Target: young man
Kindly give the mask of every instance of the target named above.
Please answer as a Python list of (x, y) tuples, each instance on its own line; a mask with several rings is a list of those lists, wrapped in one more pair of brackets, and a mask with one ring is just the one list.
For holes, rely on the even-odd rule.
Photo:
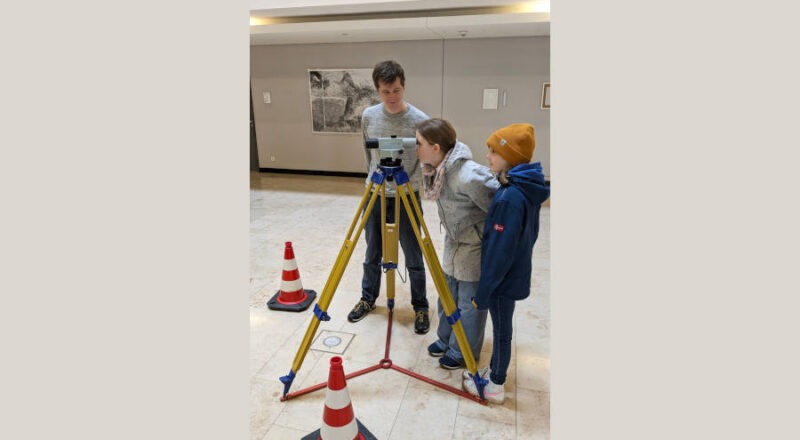
[[(378, 63), (373, 70), (373, 81), (382, 102), (365, 109), (362, 115), (362, 130), (366, 138), (396, 137), (415, 138), (417, 124), (430, 117), (404, 100), (405, 77), (403, 68), (397, 62), (389, 60)], [(394, 209), (400, 209), (399, 222), (399, 240), (404, 256), (410, 282), (412, 306), (415, 312), (415, 333), (424, 334), (429, 330), (428, 302), (426, 295), (426, 280), (423, 256), (406, 211), (401, 201), (395, 199), (395, 183), (386, 183), (386, 218), (389, 223), (394, 222)], [(380, 196), (365, 223), (364, 231), (367, 247), (363, 265), (362, 296), (348, 316), (350, 323), (359, 321), (375, 308), (375, 302), (380, 293), (382, 250)], [(418, 200), (421, 177), (421, 168), (414, 148), (405, 150), (402, 156), (402, 164), (409, 177), (411, 186)], [(381, 159), (378, 149), (365, 149), (368, 168), (367, 186)]]

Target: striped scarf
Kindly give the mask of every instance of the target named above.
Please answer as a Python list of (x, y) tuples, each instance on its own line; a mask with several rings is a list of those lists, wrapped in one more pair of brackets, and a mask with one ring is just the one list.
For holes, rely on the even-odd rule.
[(451, 148), (444, 157), (440, 164), (434, 168), (428, 164), (423, 164), (422, 170), (423, 176), (424, 192), (427, 199), (437, 201), (444, 181), (445, 171), (445, 164), (450, 156), (454, 148)]

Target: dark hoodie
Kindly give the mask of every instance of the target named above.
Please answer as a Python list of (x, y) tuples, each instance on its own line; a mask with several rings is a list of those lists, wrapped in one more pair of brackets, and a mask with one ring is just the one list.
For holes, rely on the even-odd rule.
[(514, 166), (508, 173), (508, 185), (502, 185), (494, 197), (484, 224), (481, 254), (481, 273), (478, 290), (474, 302), (480, 310), (488, 309), (490, 297), (498, 295), (518, 300), (529, 297), (531, 279), (533, 246), (538, 236), (539, 228), (539, 216), (541, 204), (549, 198), (550, 189), (546, 185), (541, 162)]

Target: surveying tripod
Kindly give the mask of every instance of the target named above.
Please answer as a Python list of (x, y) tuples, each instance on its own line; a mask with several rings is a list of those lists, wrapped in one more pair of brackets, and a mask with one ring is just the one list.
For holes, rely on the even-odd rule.
[[(331, 318), (326, 312), (362, 231), (379, 194), (381, 198), (380, 206), (382, 226), (381, 230), (383, 266), (386, 277), (386, 289), (388, 313), (387, 334), (384, 357), (378, 364), (346, 375), (346, 380), (379, 369), (392, 369), (485, 405), (484, 388), (489, 381), (478, 374), (475, 360), (460, 320), (460, 315), (447, 284), (439, 261), (429, 235), (420, 207), (400, 159), (388, 157), (381, 159), (366, 188), (328, 279), (314, 307), (314, 314), (293, 362), (289, 375), (279, 377), (284, 386), (282, 401), (324, 388), (325, 382), (290, 393), (289, 389), (307, 353), (321, 321), (327, 321)], [(389, 357), (395, 292), (394, 286), (398, 257), (399, 227), (399, 205), (394, 208), (394, 223), (386, 223), (386, 200), (385, 196), (386, 182), (396, 181), (396, 192), (402, 202), (431, 274), (448, 322), (454, 331), (468, 370), (478, 389), (479, 398), (461, 390), (395, 365)], [(361, 214), (366, 202), (366, 211)]]

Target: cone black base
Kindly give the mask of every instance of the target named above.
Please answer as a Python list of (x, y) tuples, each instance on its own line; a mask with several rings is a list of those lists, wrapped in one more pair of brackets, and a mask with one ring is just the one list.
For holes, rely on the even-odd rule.
[[(356, 418), (358, 428), (358, 432), (362, 435), (365, 440), (377, 440), (377, 438)], [(320, 429), (317, 430), (301, 438), (301, 440), (318, 440), (320, 435)]]
[(267, 303), (268, 308), (273, 310), (290, 311), (294, 311), (298, 312), (307, 309), (314, 300), (317, 294), (314, 290), (304, 289), (307, 297), (304, 301), (296, 304), (284, 304), (278, 301), (281, 291), (279, 290)]

